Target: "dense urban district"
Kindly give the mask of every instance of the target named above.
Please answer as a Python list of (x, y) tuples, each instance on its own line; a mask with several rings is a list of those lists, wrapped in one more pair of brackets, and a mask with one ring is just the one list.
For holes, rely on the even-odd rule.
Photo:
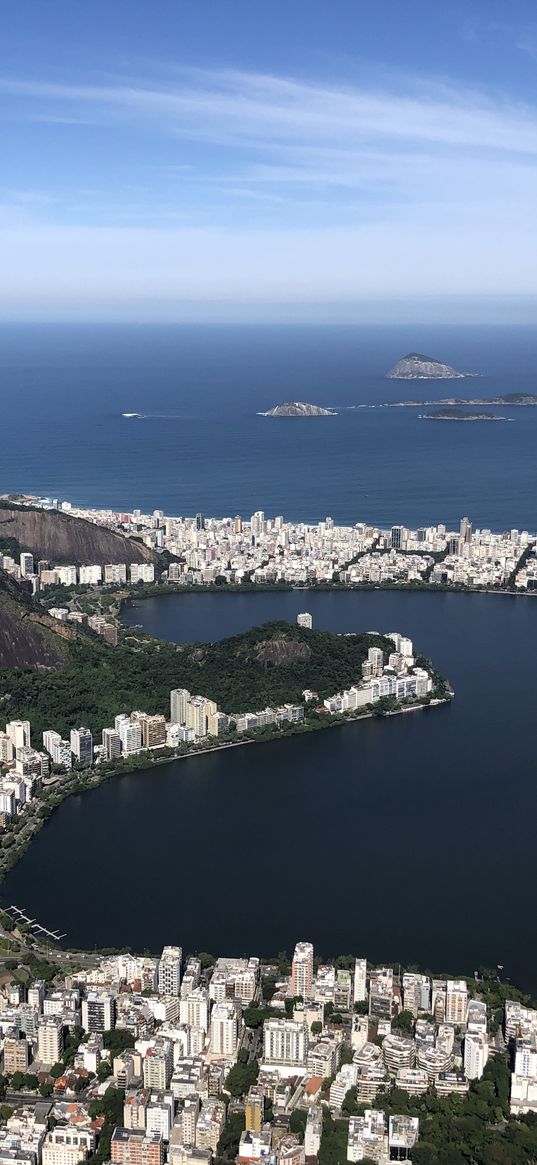
[[(128, 513), (76, 507), (65, 501), (31, 499), (24, 505), (4, 501), (0, 510), (0, 555), (5, 546), (3, 569), (18, 575), (19, 558), (9, 554), (10, 537), (17, 551), (31, 550), (35, 561), (24, 570), (34, 589), (68, 594), (71, 587), (131, 587), (163, 581), (170, 586), (318, 585), (442, 587), (480, 589), (511, 589), (518, 592), (537, 591), (537, 534), (517, 529), (496, 533), (488, 529), (475, 529), (465, 516), (456, 531), (441, 524), (412, 529), (396, 524), (386, 531), (360, 521), (352, 526), (337, 525), (330, 516), (314, 525), (287, 521), (281, 516), (269, 518), (260, 510), (249, 518), (209, 518), (199, 512), (195, 517), (169, 517), (159, 510), (147, 515), (138, 510)], [(101, 548), (94, 541), (70, 538), (77, 550), (76, 560), (64, 559), (69, 546), (68, 532), (76, 529), (82, 530), (97, 526), (107, 537), (106, 549), (111, 556), (117, 550), (119, 557), (81, 558), (84, 549)], [(56, 539), (43, 537), (37, 531), (46, 514)], [(39, 550), (56, 548), (64, 552), (55, 560)]]
[(257, 1165), (301, 1165), (404, 1161), (424, 1165), (512, 1165), (537, 1159), (537, 1013), (531, 1001), (484, 969), (468, 979), (433, 976), (413, 968), (368, 965), (366, 959), (347, 955), (328, 962), (317, 958), (310, 942), (297, 942), (291, 963), (285, 953), (263, 962), (257, 957), (214, 957), (205, 953), (184, 959), (180, 946), (165, 946), (159, 958), (125, 952), (75, 953), (55, 948), (45, 956), (35, 928), (13, 909), (0, 915), (3, 969), (0, 991), (1, 1072), (0, 1083), (0, 1165), (75, 1165), (86, 1160), (124, 1165)]

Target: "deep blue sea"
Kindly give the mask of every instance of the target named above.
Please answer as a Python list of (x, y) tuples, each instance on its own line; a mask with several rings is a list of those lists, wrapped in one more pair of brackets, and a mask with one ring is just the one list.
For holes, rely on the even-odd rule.
[[(455, 424), (419, 420), (417, 410), (348, 410), (348, 406), (414, 397), (485, 396), (502, 391), (537, 390), (537, 332), (529, 327), (260, 326), (4, 325), (0, 329), (0, 389), (2, 440), (0, 491), (28, 491), (90, 505), (164, 510), (171, 514), (248, 515), (255, 510), (313, 521), (329, 515), (344, 523), (365, 519), (378, 524), (456, 522), (463, 513), (491, 528), (537, 528), (537, 409), (500, 409), (513, 419), (508, 423)], [(408, 350), (418, 350), (463, 369), (479, 370), (480, 378), (462, 381), (385, 381), (384, 372)], [(345, 408), (337, 417), (301, 420), (262, 418), (256, 413), (290, 398)], [(123, 412), (146, 413), (145, 420), (125, 420)]]

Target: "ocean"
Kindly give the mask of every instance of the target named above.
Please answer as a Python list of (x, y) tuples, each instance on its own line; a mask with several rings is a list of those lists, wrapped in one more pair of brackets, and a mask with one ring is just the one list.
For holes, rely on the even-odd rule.
[[(486, 396), (509, 391), (537, 391), (537, 337), (530, 327), (379, 326), (3, 325), (0, 329), (0, 390), (2, 429), (0, 490), (51, 496), (85, 505), (148, 510), (159, 508), (170, 514), (247, 515), (256, 510), (309, 522), (332, 516), (337, 522), (420, 525), (443, 521), (453, 526), (466, 513), (478, 526), (537, 529), (537, 408), (501, 409), (510, 422), (462, 424), (420, 421), (417, 409), (387, 410), (350, 407), (412, 397), (435, 399), (451, 395)], [(409, 350), (419, 350), (459, 368), (480, 371), (480, 378), (457, 381), (388, 381), (383, 374)], [(264, 418), (257, 412), (294, 398), (341, 409), (336, 417), (297, 420)], [(142, 412), (144, 419), (122, 417), (124, 412)]]

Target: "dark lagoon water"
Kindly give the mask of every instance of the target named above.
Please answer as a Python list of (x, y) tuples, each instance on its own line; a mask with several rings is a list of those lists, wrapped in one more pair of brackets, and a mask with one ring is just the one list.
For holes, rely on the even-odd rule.
[[(0, 491), (28, 491), (97, 506), (160, 508), (171, 514), (248, 515), (258, 509), (312, 522), (329, 515), (344, 523), (365, 519), (381, 525), (451, 523), (468, 513), (477, 525), (537, 529), (537, 409), (504, 409), (511, 422), (462, 424), (421, 421), (416, 410), (348, 409), (352, 406), (415, 397), (486, 396), (508, 391), (537, 391), (537, 332), (531, 327), (231, 326), (5, 326), (0, 327), (0, 390), (2, 421), (9, 439), (3, 442)], [(467, 381), (385, 381), (384, 372), (407, 351), (416, 349), (482, 375)], [(337, 417), (302, 420), (266, 419), (256, 414), (290, 398), (343, 408)], [(143, 412), (145, 420), (125, 420), (122, 412)]]
[(294, 618), (299, 610), (312, 610), (316, 626), (334, 630), (402, 630), (451, 678), (456, 694), (452, 706), (379, 721), (372, 720), (308, 736), (229, 750), (114, 779), (97, 790), (65, 801), (6, 880), (3, 899), (27, 907), (41, 921), (67, 932), (68, 945), (128, 945), (157, 951), (164, 942), (178, 942), (187, 950), (270, 954), (306, 937), (324, 954), (354, 952), (376, 960), (398, 960), (441, 971), (472, 973), (480, 965), (504, 964), (506, 975), (527, 988), (537, 989), (537, 916), (535, 910), (535, 824), (537, 820), (537, 765), (534, 726), (537, 601), (523, 597), (382, 592), (289, 593), (174, 595), (130, 609), (126, 618), (172, 640), (213, 639), (271, 618)]

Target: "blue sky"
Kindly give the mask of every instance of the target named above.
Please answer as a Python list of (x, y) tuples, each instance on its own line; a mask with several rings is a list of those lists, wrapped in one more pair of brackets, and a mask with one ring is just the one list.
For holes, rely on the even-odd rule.
[(92, 0), (7, 1), (0, 52), (0, 308), (5, 318), (323, 318), (401, 318), (413, 313), (429, 318), (533, 318), (537, 295), (537, 4), (532, 0), (451, 0), (444, 5), (422, 0)]

